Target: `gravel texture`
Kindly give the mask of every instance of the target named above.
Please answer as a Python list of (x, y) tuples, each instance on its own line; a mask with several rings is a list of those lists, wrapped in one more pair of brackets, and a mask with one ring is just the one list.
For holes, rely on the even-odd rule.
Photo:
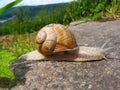
[(108, 51), (106, 55), (108, 59), (109, 60), (105, 60), (90, 62), (80, 62), (50, 61), (33, 61), (21, 63), (26, 60), (24, 59), (26, 58), (20, 59), (19, 59), (14, 63), (11, 66), (11, 68), (14, 72), (16, 77), (14, 81), (11, 84), (10, 90), (15, 90), (120, 90), (120, 20), (115, 20), (117, 21), (97, 22), (77, 22), (71, 23), (69, 27), (70, 29), (74, 34), (76, 38), (78, 45), (82, 46), (101, 47), (105, 42), (109, 41), (106, 47), (115, 47), (115, 48)]

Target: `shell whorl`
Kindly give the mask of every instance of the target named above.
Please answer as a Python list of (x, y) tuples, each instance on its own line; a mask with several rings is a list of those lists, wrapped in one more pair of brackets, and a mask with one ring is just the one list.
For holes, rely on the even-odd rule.
[(38, 51), (45, 55), (49, 55), (61, 52), (66, 51), (74, 50), (74, 48), (77, 49), (76, 46), (77, 48), (77, 44), (74, 36), (70, 30), (66, 27), (64, 25), (58, 24), (50, 24), (46, 26), (41, 29), (38, 33), (36, 39), (36, 44)]

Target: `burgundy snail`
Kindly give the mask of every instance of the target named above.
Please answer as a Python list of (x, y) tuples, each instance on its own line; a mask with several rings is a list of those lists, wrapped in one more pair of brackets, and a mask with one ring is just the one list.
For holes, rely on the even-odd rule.
[(97, 47), (92, 47), (78, 46), (75, 38), (73, 34), (66, 26), (59, 24), (51, 24), (47, 25), (38, 31), (38, 33), (35, 40), (36, 44), (37, 50), (31, 52), (26, 54), (26, 55), (20, 57), (19, 60), (23, 59), (29, 61), (38, 60), (42, 61), (46, 60), (50, 60), (71, 61), (90, 61), (99, 60), (108, 59), (105, 56), (106, 52), (112, 48), (114, 47), (103, 48), (105, 47), (105, 45), (109, 42), (104, 43), (102, 47), (101, 48)]
[(76, 40), (73, 34), (66, 26), (59, 24), (50, 24), (43, 27), (40, 31), (39, 30), (37, 35), (36, 37), (36, 41), (35, 41), (36, 43), (37, 51), (36, 51), (29, 53), (29, 56), (33, 55), (31, 56), (33, 57), (29, 57), (26, 59), (31, 60), (60, 60), (77, 61), (85, 61), (102, 60), (104, 57), (106, 60), (105, 53), (106, 51), (110, 49), (111, 48), (103, 49), (103, 47), (106, 45), (104, 44), (102, 48), (97, 47), (92, 47), (78, 46), (76, 42)]

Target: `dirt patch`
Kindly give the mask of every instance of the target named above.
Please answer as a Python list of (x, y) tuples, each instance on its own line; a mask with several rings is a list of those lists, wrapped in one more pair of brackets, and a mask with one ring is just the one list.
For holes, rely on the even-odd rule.
[[(17, 40), (21, 40), (22, 41), (20, 42), (25, 41), (25, 39), (29, 39), (30, 41), (30, 39), (35, 38), (35, 37), (37, 33), (38, 32), (33, 32), (35, 33), (28, 34), (14, 35), (8, 35), (0, 36), (0, 45), (4, 46), (3, 47), (11, 50), (11, 47), (14, 48), (12, 47), (15, 41)], [(26, 40), (26, 41), (27, 41), (28, 40)]]

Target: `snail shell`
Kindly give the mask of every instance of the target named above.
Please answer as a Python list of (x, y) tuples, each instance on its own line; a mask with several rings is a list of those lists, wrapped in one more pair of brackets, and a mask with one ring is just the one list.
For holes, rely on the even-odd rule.
[(49, 55), (58, 53), (62, 52), (73, 51), (71, 52), (76, 51), (78, 50), (78, 46), (76, 42), (76, 40), (74, 36), (70, 30), (66, 27), (64, 25), (58, 24), (50, 24), (46, 26), (41, 29), (38, 33), (36, 37), (36, 46), (38, 51), (44, 55)]

